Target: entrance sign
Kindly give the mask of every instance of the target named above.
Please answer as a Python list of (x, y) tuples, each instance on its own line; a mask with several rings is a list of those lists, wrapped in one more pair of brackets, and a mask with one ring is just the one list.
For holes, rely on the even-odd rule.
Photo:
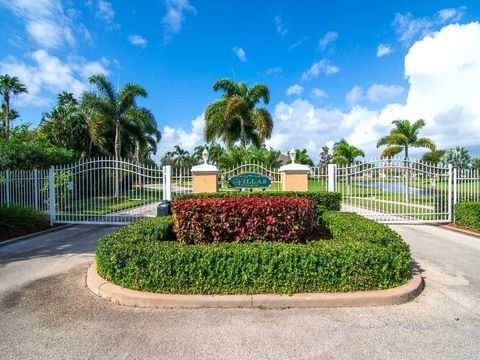
[(229, 187), (236, 188), (268, 188), (272, 186), (272, 180), (270, 177), (255, 173), (244, 173), (239, 175), (232, 177), (228, 179), (228, 183)]

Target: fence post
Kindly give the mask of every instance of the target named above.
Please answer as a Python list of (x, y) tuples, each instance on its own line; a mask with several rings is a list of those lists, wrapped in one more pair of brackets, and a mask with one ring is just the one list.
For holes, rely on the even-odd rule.
[(452, 213), (452, 193), (453, 173), (453, 168), (452, 164), (448, 164), (448, 203), (447, 201), (448, 207), (448, 221), (451, 222), (453, 218)]
[(169, 165), (163, 167), (164, 180), (163, 185), (164, 192), (163, 193), (163, 199), (166, 200), (171, 200), (171, 171), (172, 167)]
[(55, 220), (55, 173), (54, 166), (51, 166), (49, 170), (49, 205), (50, 223), (51, 227), (54, 224)]
[(6, 170), (6, 180), (5, 184), (6, 188), (6, 205), (7, 207), (10, 206), (10, 181), (11, 175), (10, 170)]
[(328, 170), (328, 187), (327, 187), (329, 192), (335, 192), (337, 189), (337, 165), (335, 164), (328, 164), (327, 168)]
[(34, 206), (36, 210), (41, 210), (39, 209), (38, 196), (38, 173), (37, 169), (34, 169), (33, 172), (34, 190)]

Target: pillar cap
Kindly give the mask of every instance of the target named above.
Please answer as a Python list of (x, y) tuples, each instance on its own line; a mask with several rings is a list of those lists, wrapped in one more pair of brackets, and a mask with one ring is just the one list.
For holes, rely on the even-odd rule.
[(291, 164), (281, 166), (279, 170), (280, 172), (289, 173), (306, 174), (310, 173), (310, 167), (307, 165), (293, 163)]
[(217, 174), (219, 171), (217, 167), (213, 165), (207, 164), (200, 164), (202, 165), (197, 165), (192, 167), (191, 172), (192, 170), (192, 174)]

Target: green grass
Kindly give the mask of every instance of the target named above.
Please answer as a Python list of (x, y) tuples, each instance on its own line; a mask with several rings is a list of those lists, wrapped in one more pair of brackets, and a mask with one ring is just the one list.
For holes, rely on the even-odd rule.
[(0, 206), (0, 241), (28, 234), (44, 230), (49, 228), (49, 220), (47, 215), (32, 209), (16, 205), (14, 206)]

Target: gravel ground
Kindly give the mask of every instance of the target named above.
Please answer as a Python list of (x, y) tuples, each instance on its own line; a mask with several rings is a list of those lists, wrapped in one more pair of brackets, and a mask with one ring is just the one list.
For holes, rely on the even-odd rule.
[(85, 274), (89, 263), (93, 258), (94, 244), (99, 235), (113, 228), (78, 227), (57, 232), (55, 236), (50, 235), (0, 248), (0, 359), (67, 359), (71, 358), (166, 359), (320, 359), (338, 358), (353, 359), (465, 359), (480, 358), (480, 239), (430, 226), (394, 226), (408, 241), (425, 277), (427, 286), (422, 294), (410, 303), (394, 306), (362, 308), (335, 308), (275, 310), (247, 309), (220, 310), (214, 309), (194, 310), (146, 309), (124, 307), (108, 303), (94, 296), (85, 288)]

